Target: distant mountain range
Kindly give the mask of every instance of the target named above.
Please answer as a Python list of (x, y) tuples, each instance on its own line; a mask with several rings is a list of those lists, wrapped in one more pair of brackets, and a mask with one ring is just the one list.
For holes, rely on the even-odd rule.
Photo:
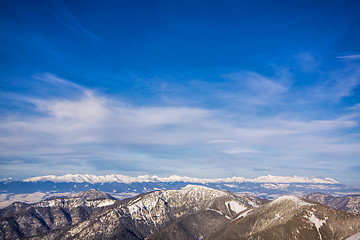
[(267, 175), (269, 176), (263, 176), (253, 179), (248, 179), (241, 177), (207, 179), (184, 177), (174, 175), (166, 178), (162, 178), (157, 176), (142, 175), (144, 176), (132, 177), (123, 175), (115, 174), (103, 176), (99, 176), (87, 174), (84, 175), (80, 174), (66, 174), (68, 175), (58, 176), (52, 175), (36, 177), (31, 178), (23, 180), (23, 182), (45, 182), (47, 181), (59, 183), (62, 182), (70, 182), (83, 183), (85, 182), (94, 184), (97, 183), (111, 183), (115, 182), (120, 183), (138, 183), (161, 182), (165, 183), (168, 182), (186, 182), (207, 184), (208, 183), (223, 183), (232, 182), (241, 183), (245, 182), (256, 183), (264, 183), (268, 182), (277, 183), (312, 183), (335, 184), (340, 183), (335, 180), (331, 178), (307, 177), (300, 177), (296, 176), (292, 177), (276, 176)]
[(63, 176), (57, 176), (53, 175), (36, 177), (18, 181), (10, 179), (5, 179), (0, 182), (0, 208), (7, 206), (13, 202), (18, 201), (29, 203), (33, 203), (50, 197), (63, 196), (69, 196), (72, 194), (93, 189), (109, 193), (118, 198), (132, 197), (139, 194), (157, 190), (178, 190), (189, 184), (194, 184), (208, 187), (220, 190), (226, 190), (235, 193), (250, 193), (258, 197), (272, 199), (285, 195), (293, 195), (300, 196), (314, 192), (321, 192), (338, 196), (360, 193), (360, 189), (342, 184), (333, 179), (329, 178), (309, 177), (263, 176), (253, 179), (248, 179), (241, 177), (210, 179), (206, 179), (174, 176), (163, 178), (156, 176), (147, 176), (132, 177), (121, 175), (110, 175), (102, 176), (74, 174), (75, 175), (68, 174)]
[(176, 240), (199, 239), (332, 239), (355, 239), (360, 230), (360, 215), (331, 208), (316, 202), (293, 196), (284, 196), (272, 201), (245, 194), (235, 194), (227, 191), (213, 189), (198, 185), (189, 185), (179, 190), (162, 190), (141, 194), (132, 198), (117, 200), (108, 194), (94, 190), (78, 193), (70, 197), (53, 198), (32, 204), (20, 203), (14, 203), (0, 211), (0, 239), (20, 239), (24, 238), (39, 239), (141, 239), (172, 239)]

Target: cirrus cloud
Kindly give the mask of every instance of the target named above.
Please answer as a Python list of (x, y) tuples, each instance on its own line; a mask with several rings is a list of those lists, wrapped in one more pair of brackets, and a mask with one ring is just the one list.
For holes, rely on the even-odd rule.
[[(204, 163), (208, 168), (207, 173), (216, 172), (215, 169), (223, 169), (222, 174), (230, 174), (244, 175), (245, 172), (262, 167), (281, 174), (284, 163), (296, 172), (304, 168), (298, 161), (313, 165), (314, 169), (320, 169), (324, 158), (334, 166), (333, 172), (340, 163), (338, 158), (347, 158), (350, 164), (360, 153), (360, 148), (356, 136), (343, 133), (357, 128), (359, 115), (355, 110), (333, 119), (314, 120), (310, 119), (299, 119), (295, 116), (275, 115), (266, 117), (248, 114), (245, 121), (241, 112), (239, 118), (227, 109), (209, 109), (201, 107), (177, 106), (138, 106), (125, 103), (121, 100), (73, 83), (49, 73), (35, 77), (50, 84), (63, 85), (64, 92), (70, 89), (77, 93), (71, 98), (59, 94), (59, 97), (19, 97), (18, 101), (22, 101), (33, 106), (32, 111), (19, 114), (9, 114), (0, 121), (1, 145), (0, 149), (3, 169), (10, 169), (17, 164), (39, 167), (51, 165), (55, 172), (66, 166), (72, 166), (73, 172), (90, 171), (109, 171), (147, 173), (157, 173), (165, 171), (181, 174), (196, 175), (196, 171), (203, 169)], [(261, 79), (262, 83), (267, 82), (271, 93), (276, 95), (288, 90), (274, 83), (269, 83), (269, 79)], [(229, 169), (228, 165), (233, 165), (240, 170)], [(248, 89), (257, 88), (250, 84)]]

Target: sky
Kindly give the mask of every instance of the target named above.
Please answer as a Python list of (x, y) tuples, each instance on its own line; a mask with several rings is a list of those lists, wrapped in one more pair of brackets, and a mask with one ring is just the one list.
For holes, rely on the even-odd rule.
[(134, 176), (147, 174), (165, 177), (173, 175), (207, 178), (240, 176), (250, 178), (267, 175), (331, 177), (345, 184), (360, 186), (360, 30), (359, 1), (210, 1), (151, 1), (127, 0), (115, 1), (73, 0), (69, 1), (21, 0), (0, 0), (0, 176), (18, 179), (42, 175), (74, 173), (104, 175), (113, 173)]

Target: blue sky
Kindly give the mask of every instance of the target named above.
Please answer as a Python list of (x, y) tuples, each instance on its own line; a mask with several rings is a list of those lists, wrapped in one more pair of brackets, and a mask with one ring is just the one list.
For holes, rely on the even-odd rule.
[(175, 174), (196, 177), (220, 177), (243, 176), (249, 178), (265, 175), (288, 175), (330, 177), (347, 184), (360, 186), (360, 18), (358, 1), (56, 1), (2, 0), (0, 10), (1, 37), (0, 42), (0, 176), (22, 178), (46, 174), (89, 173), (100, 175), (115, 173), (133, 176), (144, 174), (166, 176)]

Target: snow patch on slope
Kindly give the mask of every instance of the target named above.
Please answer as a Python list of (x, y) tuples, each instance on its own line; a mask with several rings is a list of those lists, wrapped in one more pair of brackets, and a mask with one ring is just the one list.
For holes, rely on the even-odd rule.
[(351, 236), (344, 240), (360, 240), (360, 232)]
[(322, 238), (321, 234), (319, 230), (321, 227), (322, 226), (326, 223), (327, 218), (326, 218), (323, 220), (318, 219), (314, 214), (313, 212), (310, 212), (310, 216), (306, 215), (303, 217), (307, 218), (310, 222), (314, 224), (316, 228), (319, 235), (320, 240), (322, 240)]
[(226, 192), (219, 190), (217, 190), (203, 186), (199, 185), (194, 185), (190, 184), (179, 190), (169, 190), (168, 192), (174, 191), (179, 191), (179, 194), (183, 195), (187, 194), (186, 195), (190, 194), (191, 195), (196, 195), (204, 197), (207, 196), (213, 197), (217, 197), (226, 196), (227, 194)]
[(103, 200), (99, 205), (98, 203), (97, 207), (103, 207), (112, 205), (117, 201), (113, 200), (105, 199), (107, 200)]
[(228, 201), (230, 202), (225, 202), (225, 204), (229, 209), (230, 210), (236, 213), (237, 214), (247, 209), (248, 208), (243, 205), (238, 203), (239, 202), (233, 201)]
[(239, 218), (245, 217), (252, 211), (254, 210), (252, 209), (250, 209), (246, 211), (239, 215), (236, 219), (241, 219)]
[(270, 204), (270, 206), (276, 204), (278, 204), (284, 201), (291, 201), (295, 203), (299, 206), (310, 206), (315, 204), (311, 204), (306, 202), (295, 196), (284, 196), (277, 198), (278, 199), (272, 201)]

